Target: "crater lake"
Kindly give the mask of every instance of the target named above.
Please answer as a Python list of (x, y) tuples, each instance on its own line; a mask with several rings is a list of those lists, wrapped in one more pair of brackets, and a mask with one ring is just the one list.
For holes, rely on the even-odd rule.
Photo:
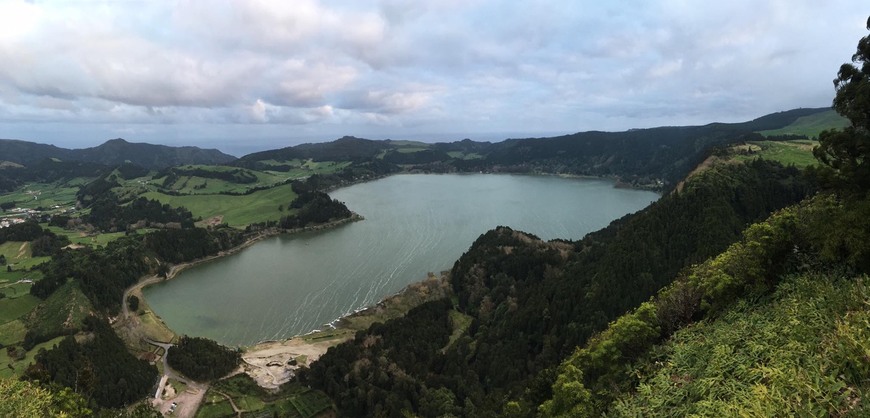
[(192, 267), (179, 273), (176, 278), (146, 288), (143, 293), (151, 307), (176, 333), (206, 337), (230, 346), (249, 345), (265, 340), (282, 339), (324, 328), (337, 318), (374, 304), (411, 283), (426, 278), (428, 272), (448, 271), (479, 235), (500, 225), (534, 234), (545, 240), (558, 238), (576, 240), (622, 216), (644, 208), (660, 196), (655, 192), (617, 188), (612, 181), (551, 176), (460, 174), (436, 175), (404, 174), (331, 191), (330, 196), (343, 202), (366, 219), (327, 230), (267, 238), (234, 254)]

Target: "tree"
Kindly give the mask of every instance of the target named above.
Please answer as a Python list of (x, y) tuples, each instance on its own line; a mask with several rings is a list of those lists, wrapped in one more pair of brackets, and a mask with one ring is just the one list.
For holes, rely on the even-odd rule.
[[(837, 93), (832, 103), (835, 110), (850, 121), (850, 125), (841, 131), (835, 130), (822, 132), (819, 136), (819, 145), (813, 151), (817, 159), (829, 168), (827, 175), (831, 177), (837, 187), (851, 193), (863, 193), (870, 189), (870, 36), (865, 36), (858, 42), (857, 51), (852, 57), (852, 63), (845, 63), (840, 67), (837, 77), (833, 82)], [(870, 30), (870, 18), (868, 18), (866, 29)], [(860, 64), (860, 68), (856, 64)]]
[(138, 297), (134, 295), (130, 295), (127, 299), (127, 304), (128, 302), (129, 309), (135, 313), (138, 309), (139, 305), (139, 299)]

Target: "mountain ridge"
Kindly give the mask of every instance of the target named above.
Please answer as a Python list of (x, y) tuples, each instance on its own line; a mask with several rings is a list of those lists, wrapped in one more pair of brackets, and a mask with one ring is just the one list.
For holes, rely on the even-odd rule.
[(98, 146), (78, 149), (67, 149), (52, 145), (13, 139), (0, 139), (0, 160), (7, 161), (27, 166), (46, 159), (57, 159), (67, 161), (77, 161), (95, 163), (111, 166), (129, 162), (150, 169), (157, 169), (186, 164), (225, 164), (237, 159), (216, 149), (205, 149), (193, 146), (173, 146), (131, 142), (121, 138), (116, 138), (107, 141)]

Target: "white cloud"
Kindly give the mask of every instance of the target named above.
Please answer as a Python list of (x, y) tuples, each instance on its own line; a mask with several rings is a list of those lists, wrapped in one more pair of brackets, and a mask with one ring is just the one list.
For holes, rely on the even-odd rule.
[(0, 127), (35, 127), (35, 122), (93, 124), (112, 129), (130, 124), (153, 125), (152, 129), (135, 129), (143, 135), (163, 135), (209, 124), (251, 125), (250, 136), (273, 125), (305, 126), (305, 133), (389, 134), (389, 128), (438, 130), (459, 127), (481, 131), (621, 129), (662, 124), (742, 120), (791, 107), (827, 105), (834, 93), (830, 83), (840, 63), (848, 60), (864, 30), (867, 11), (854, 0), (835, 0), (823, 4), (810, 0), (755, 2), (747, 0), (702, 4), (688, 0), (614, 2), (542, 1), (516, 2), (449, 0), (410, 2), (396, 0), (200, 1), (162, 2), (48, 3), (0, 0)]

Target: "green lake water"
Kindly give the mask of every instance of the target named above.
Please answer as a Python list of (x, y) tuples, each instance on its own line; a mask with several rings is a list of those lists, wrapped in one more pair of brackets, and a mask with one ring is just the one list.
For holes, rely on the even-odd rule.
[(364, 216), (365, 220), (324, 231), (269, 238), (235, 254), (185, 270), (174, 279), (145, 289), (145, 296), (152, 308), (177, 333), (207, 337), (228, 345), (248, 345), (264, 340), (281, 339), (323, 328), (339, 317), (373, 304), (411, 283), (425, 278), (428, 272), (447, 271), (480, 234), (500, 225), (532, 233), (544, 239), (578, 239), (620, 217), (644, 208), (660, 196), (654, 192), (614, 188), (611, 181), (538, 176), (473, 174), (469, 175), (398, 175), (333, 191), (330, 196), (346, 203), (350, 209)]

